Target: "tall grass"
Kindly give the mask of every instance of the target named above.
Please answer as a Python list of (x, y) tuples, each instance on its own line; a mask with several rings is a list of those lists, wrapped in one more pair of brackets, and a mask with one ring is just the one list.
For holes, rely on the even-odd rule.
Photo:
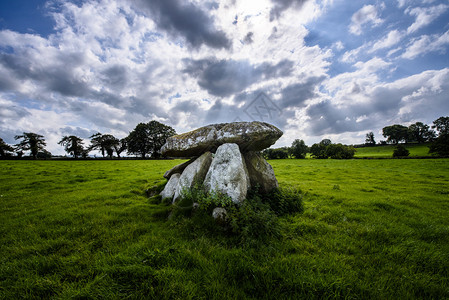
[(323, 160), (270, 160), (282, 188), (298, 188), (303, 191), (304, 213), (279, 216), (280, 234), (260, 245), (244, 247), (225, 234), (194, 224), (187, 228), (187, 221), (167, 221), (171, 207), (160, 203), (156, 197), (148, 198), (145, 192), (164, 184), (163, 173), (180, 161), (0, 161), (0, 299), (32, 298), (100, 298), (111, 299), (134, 298), (182, 299), (199, 298), (207, 299), (226, 298), (366, 298), (385, 299), (408, 298), (449, 298), (449, 237), (449, 159), (429, 160), (353, 160), (345, 161)]

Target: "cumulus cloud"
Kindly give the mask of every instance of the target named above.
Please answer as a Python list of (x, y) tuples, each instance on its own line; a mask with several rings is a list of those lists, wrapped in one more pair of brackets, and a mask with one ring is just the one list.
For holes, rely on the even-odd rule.
[(407, 32), (408, 34), (415, 32), (423, 27), (428, 25), (441, 15), (447, 10), (449, 6), (445, 4), (440, 4), (440, 5), (429, 7), (422, 7), (408, 8), (404, 11), (408, 14), (416, 17), (415, 21), (412, 25), (408, 27)]
[(408, 59), (412, 59), (430, 52), (435, 52), (446, 53), (446, 47), (449, 43), (449, 31), (447, 31), (441, 35), (423, 35), (418, 38), (413, 40), (407, 47), (406, 51), (402, 54), (402, 58)]
[(385, 38), (374, 43), (372, 47), (369, 51), (369, 53), (371, 53), (381, 49), (389, 48), (399, 43), (404, 36), (404, 34), (397, 30), (391, 30)]
[(352, 15), (351, 19), (351, 23), (349, 27), (350, 33), (357, 35), (362, 35), (362, 27), (366, 24), (370, 23), (374, 27), (375, 27), (383, 23), (383, 21), (378, 15), (378, 9), (373, 5), (366, 5), (362, 7), (362, 8)]

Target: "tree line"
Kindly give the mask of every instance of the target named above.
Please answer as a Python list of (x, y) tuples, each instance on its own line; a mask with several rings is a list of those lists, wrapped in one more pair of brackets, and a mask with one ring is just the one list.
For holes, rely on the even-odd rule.
[(323, 159), (331, 158), (334, 159), (348, 159), (353, 158), (356, 151), (354, 147), (341, 144), (342, 143), (332, 143), (330, 139), (323, 139), (321, 142), (313, 144), (311, 147), (307, 146), (303, 140), (297, 139), (292, 142), (291, 147), (286, 147), (271, 149), (273, 148), (265, 149), (262, 153), (266, 159), (280, 159), (289, 158), (304, 159), (309, 152), (312, 158)]
[[(380, 141), (380, 144), (393, 144), (397, 145), (400, 143), (431, 143), (429, 147), (429, 153), (434, 153), (443, 156), (449, 156), (449, 117), (440, 117), (434, 121), (432, 126), (419, 122), (412, 124), (408, 127), (400, 124), (396, 124), (384, 127), (382, 130), (382, 135), (387, 139), (384, 141)], [(365, 145), (371, 146), (376, 144), (373, 131), (366, 134)]]
[[(168, 137), (175, 135), (176, 131), (172, 127), (153, 120), (147, 123), (140, 123), (131, 131), (127, 137), (119, 139), (110, 134), (97, 133), (90, 136), (90, 145), (85, 146), (83, 139), (75, 135), (63, 136), (58, 143), (63, 146), (65, 151), (76, 159), (81, 157), (86, 158), (91, 151), (97, 150), (105, 157), (113, 158), (114, 153), (120, 158), (121, 153), (125, 151), (129, 154), (138, 156), (144, 158), (148, 156), (152, 158), (157, 158), (161, 156), (161, 149)], [(18, 157), (22, 157), (25, 151), (30, 151), (31, 155), (34, 159), (39, 158), (50, 158), (52, 154), (45, 149), (46, 144), (44, 136), (30, 132), (25, 132), (21, 135), (14, 136), (20, 142), (15, 145), (9, 145), (0, 137), (0, 157), (12, 156), (12, 153), (16, 153)]]
[[(382, 129), (382, 134), (386, 139), (386, 141), (380, 141), (379, 145), (393, 144), (397, 145), (392, 156), (397, 157), (409, 156), (408, 150), (398, 143), (431, 143), (429, 147), (429, 153), (433, 153), (442, 156), (449, 156), (449, 117), (441, 117), (434, 121), (432, 126), (419, 122), (406, 126), (398, 124), (387, 126)], [(324, 139), (320, 142), (308, 147), (303, 140), (296, 139), (290, 147), (275, 148), (275, 149), (270, 148), (263, 151), (264, 157), (268, 159), (303, 158), (309, 153), (312, 158), (323, 159), (331, 158), (336, 159), (349, 159), (354, 157), (356, 151), (355, 147), (341, 144), (340, 143), (334, 144), (328, 139)], [(372, 146), (376, 145), (375, 137), (373, 132), (366, 133), (365, 146)]]
[[(152, 158), (157, 158), (161, 156), (161, 149), (168, 137), (175, 135), (176, 131), (172, 127), (153, 120), (147, 123), (139, 123), (127, 137), (119, 139), (110, 134), (96, 133), (90, 137), (90, 145), (85, 147), (83, 139), (75, 135), (65, 136), (58, 142), (67, 153), (75, 158), (82, 157), (86, 158), (91, 151), (99, 150), (103, 157), (113, 158), (114, 152), (118, 158), (125, 150), (129, 154), (144, 158), (148, 156)], [(431, 143), (429, 152), (442, 156), (449, 156), (449, 117), (440, 117), (430, 126), (421, 122), (417, 122), (407, 127), (399, 124), (387, 126), (382, 129), (382, 135), (387, 139), (379, 144), (420, 143)], [(290, 147), (274, 148), (265, 149), (262, 153), (266, 159), (305, 158), (308, 152), (313, 158), (322, 159), (332, 158), (337, 159), (348, 159), (353, 158), (356, 151), (354, 147), (339, 143), (335, 144), (328, 139), (324, 139), (320, 142), (308, 147), (303, 140), (295, 139)], [(21, 135), (14, 136), (16, 140), (21, 140), (17, 145), (9, 145), (0, 138), (0, 157), (11, 156), (14, 151), (18, 157), (22, 157), (25, 151), (30, 151), (33, 158), (50, 158), (52, 154), (45, 149), (46, 143), (43, 136), (32, 132), (25, 132)], [(376, 145), (375, 137), (373, 132), (366, 133), (365, 146), (371, 146)], [(395, 151), (396, 156), (407, 156), (407, 150), (399, 145)]]

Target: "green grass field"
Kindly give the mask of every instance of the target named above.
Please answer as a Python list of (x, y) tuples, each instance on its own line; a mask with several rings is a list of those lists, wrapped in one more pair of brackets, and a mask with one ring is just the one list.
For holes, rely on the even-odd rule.
[[(396, 146), (394, 145), (384, 145), (380, 146), (370, 147), (356, 148), (355, 158), (392, 158), (393, 152)], [(410, 151), (410, 157), (421, 157), (432, 156), (428, 153), (430, 144), (406, 144), (405, 147)]]
[(449, 298), (449, 159), (413, 160), (271, 160), (280, 185), (300, 187), (304, 194), (304, 213), (281, 217), (282, 237), (257, 247), (244, 247), (231, 243), (226, 235), (214, 235), (206, 230), (190, 231), (183, 227), (187, 222), (166, 221), (167, 207), (146, 197), (145, 189), (165, 183), (162, 174), (181, 160), (155, 161), (0, 161), (0, 299), (34, 298), (133, 299), (149, 298), (166, 299), (238, 299), (251, 298), (256, 299), (327, 298), (372, 299)]

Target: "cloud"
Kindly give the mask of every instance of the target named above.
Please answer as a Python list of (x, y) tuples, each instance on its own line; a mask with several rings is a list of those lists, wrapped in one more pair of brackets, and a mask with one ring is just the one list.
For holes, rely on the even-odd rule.
[[(348, 132), (356, 132), (383, 127), (395, 123), (403, 123), (421, 121), (429, 123), (438, 118), (441, 111), (448, 111), (449, 103), (444, 100), (449, 92), (449, 68), (439, 70), (430, 70), (389, 83), (378, 83), (374, 85), (366, 85), (363, 89), (352, 95), (348, 93), (339, 94), (331, 99), (323, 99), (319, 102), (308, 106), (305, 114), (314, 122), (309, 122), (306, 128), (307, 132), (312, 135), (337, 134)], [(351, 82), (342, 82), (341, 89), (349, 89)], [(439, 111), (434, 110), (435, 106), (439, 108)]]
[(349, 27), (350, 33), (357, 35), (362, 35), (362, 28), (364, 24), (370, 23), (374, 28), (384, 22), (378, 15), (378, 12), (376, 7), (372, 5), (366, 5), (362, 7), (362, 8), (352, 15), (351, 19), (351, 23)]
[(291, 7), (293, 7), (297, 9), (301, 8), (308, 0), (271, 0), (271, 1), (274, 5), (270, 12), (270, 21), (272, 21), (279, 18), (283, 12)]
[(374, 44), (368, 52), (371, 53), (381, 49), (389, 48), (399, 43), (404, 36), (404, 34), (397, 30), (391, 30), (385, 38), (374, 43)]
[(424, 8), (422, 7), (408, 8), (404, 11), (408, 14), (417, 17), (415, 21), (407, 30), (408, 34), (415, 32), (421, 28), (429, 24), (441, 15), (447, 10), (449, 6), (445, 4), (439, 4), (441, 5), (430, 7)]
[(184, 60), (185, 64), (184, 72), (196, 78), (199, 86), (207, 91), (212, 95), (223, 97), (233, 95), (242, 91), (257, 81), (267, 79), (285, 77), (291, 75), (293, 64), (290, 60), (284, 60), (274, 65), (270, 63), (265, 63), (258, 65), (253, 65), (247, 60), (218, 60), (214, 58), (198, 60)]
[(414, 59), (419, 56), (432, 52), (446, 53), (446, 49), (449, 42), (449, 31), (447, 31), (441, 35), (423, 35), (418, 38), (413, 40), (407, 47), (406, 51), (402, 55), (401, 57), (407, 59)]
[(158, 27), (173, 36), (182, 36), (192, 46), (197, 48), (204, 44), (210, 47), (219, 49), (223, 48), (227, 49), (231, 47), (231, 42), (227, 37), (224, 31), (217, 29), (212, 18), (204, 11), (196, 5), (192, 3), (187, 3), (180, 0), (141, 0), (144, 6), (149, 9), (149, 13)]

